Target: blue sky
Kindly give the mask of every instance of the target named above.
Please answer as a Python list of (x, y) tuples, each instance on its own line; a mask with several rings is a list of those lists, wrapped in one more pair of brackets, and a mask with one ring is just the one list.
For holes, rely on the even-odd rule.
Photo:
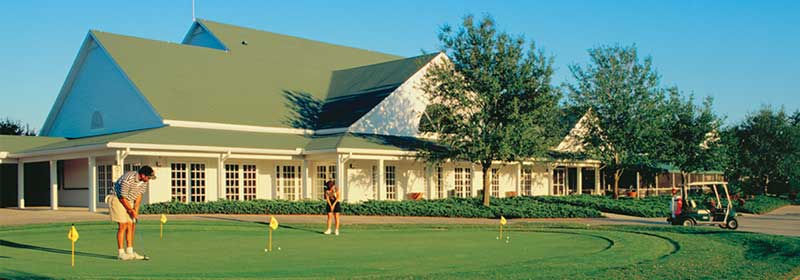
[[(675, 85), (699, 97), (714, 96), (716, 112), (728, 117), (727, 124), (736, 122), (763, 105), (784, 106), (789, 112), (800, 109), (800, 92), (795, 82), (800, 79), (800, 2), (794, 1), (301, 1), (245, 1), (197, 0), (197, 15), (201, 18), (333, 43), (407, 56), (419, 55), (422, 50), (433, 51), (438, 47), (436, 33), (442, 24), (458, 24), (465, 14), (492, 14), (501, 29), (533, 40), (555, 58), (556, 73), (554, 83), (571, 82), (568, 65), (588, 62), (587, 48), (608, 44), (637, 45), (641, 54), (650, 55), (662, 77), (662, 85)], [(88, 30), (92, 29), (173, 42), (181, 41), (191, 23), (191, 0), (175, 0), (165, 1), (140, 0), (136, 1), (6, 1), (0, 8), (0, 118), (10, 117), (30, 124), (38, 130), (45, 119)]]

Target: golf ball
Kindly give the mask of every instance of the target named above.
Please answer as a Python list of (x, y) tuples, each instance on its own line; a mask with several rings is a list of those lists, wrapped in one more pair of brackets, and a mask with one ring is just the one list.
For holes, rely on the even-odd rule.
[(281, 247), (276, 248), (279, 250), (281, 250)]
[(508, 239), (507, 241), (506, 239), (505, 243), (509, 243)]
[(268, 249), (264, 249), (264, 252), (268, 252)]
[(497, 240), (499, 240), (499, 237), (496, 237)]

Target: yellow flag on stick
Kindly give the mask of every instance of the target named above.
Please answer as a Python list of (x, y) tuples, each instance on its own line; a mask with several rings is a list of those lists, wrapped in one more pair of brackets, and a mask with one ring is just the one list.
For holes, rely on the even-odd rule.
[(267, 248), (265, 248), (265, 252), (272, 251), (272, 231), (276, 230), (277, 229), (279, 225), (278, 221), (273, 217), (275, 216), (270, 216), (269, 229), (269, 235)]
[(505, 225), (507, 224), (507, 220), (502, 216), (501, 215), (500, 223), (501, 225)]
[(70, 230), (68, 233), (68, 239), (72, 241), (72, 242), (76, 242), (79, 238), (79, 234), (74, 225), (72, 225)]
[(75, 242), (79, 239), (79, 235), (74, 225), (74, 223), (68, 233), (68, 239), (71, 240), (72, 247), (71, 258), (71, 264), (74, 268), (75, 262), (74, 258), (75, 254)]
[(275, 216), (271, 216), (270, 223), (269, 221), (269, 226), (272, 230), (276, 230), (277, 229), (279, 225), (278, 220), (273, 217)]
[(167, 218), (166, 218), (165, 214), (162, 214), (160, 220), (160, 239), (163, 239), (163, 225), (167, 222)]

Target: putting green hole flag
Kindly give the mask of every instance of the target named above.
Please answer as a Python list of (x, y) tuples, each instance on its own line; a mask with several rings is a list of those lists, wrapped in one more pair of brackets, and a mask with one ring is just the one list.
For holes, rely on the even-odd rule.
[(70, 229), (67, 236), (70, 241), (71, 239), (71, 249), (72, 247), (71, 254), (71, 266), (74, 267), (75, 265), (75, 242), (79, 239), (79, 235), (78, 232), (73, 224)]
[(79, 238), (79, 234), (74, 225), (72, 225), (70, 230), (68, 233), (68, 239), (72, 241), (72, 242), (76, 242)]
[(165, 214), (162, 214), (160, 220), (160, 239), (163, 239), (163, 227), (164, 225), (167, 221), (167, 216), (166, 218)]
[(507, 224), (507, 220), (503, 217), (505, 216), (501, 216), (500, 223), (501, 225), (505, 225)]
[(269, 227), (273, 230), (276, 230), (278, 228), (279, 224), (278, 220), (273, 216), (272, 215), (269, 223)]

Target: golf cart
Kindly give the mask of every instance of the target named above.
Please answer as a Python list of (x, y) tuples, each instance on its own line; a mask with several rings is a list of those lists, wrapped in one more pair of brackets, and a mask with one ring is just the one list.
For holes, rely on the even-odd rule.
[[(710, 198), (708, 205), (702, 205), (698, 206), (694, 200), (690, 198), (687, 191), (683, 191), (684, 195), (673, 197), (672, 208), (672, 214), (667, 220), (670, 224), (675, 225), (691, 226), (698, 225), (717, 225), (721, 228), (727, 228), (733, 230), (738, 229), (738, 223), (736, 216), (727, 186), (727, 182), (698, 182), (688, 184), (686, 190), (691, 190), (692, 187), (699, 187), (699, 189), (708, 188), (713, 190), (714, 197)], [(725, 204), (722, 204), (721, 195), (727, 200)], [(721, 187), (724, 193), (719, 193), (719, 187)]]

